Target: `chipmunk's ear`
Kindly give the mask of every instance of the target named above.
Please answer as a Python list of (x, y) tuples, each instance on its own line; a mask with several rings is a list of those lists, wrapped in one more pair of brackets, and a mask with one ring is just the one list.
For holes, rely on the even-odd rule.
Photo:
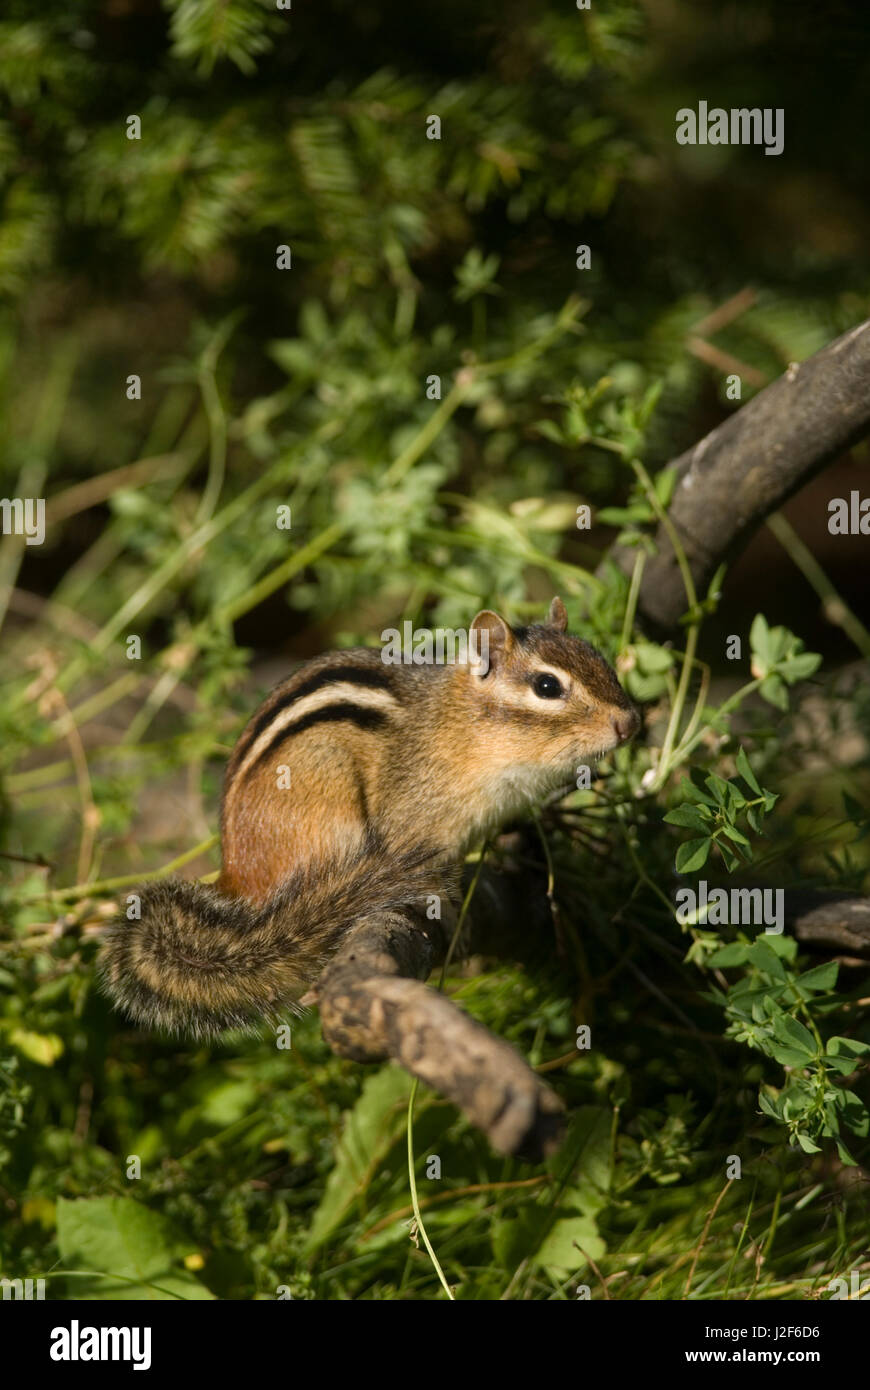
[(484, 677), (492, 670), (497, 670), (504, 662), (513, 647), (515, 639), (510, 627), (498, 614), (491, 610), (481, 610), (473, 620), (470, 629), (469, 652), (469, 660), (477, 676)]
[(568, 624), (568, 615), (563, 601), (558, 597), (554, 597), (551, 603), (549, 610), (546, 624), (547, 626), (560, 632), (566, 632)]

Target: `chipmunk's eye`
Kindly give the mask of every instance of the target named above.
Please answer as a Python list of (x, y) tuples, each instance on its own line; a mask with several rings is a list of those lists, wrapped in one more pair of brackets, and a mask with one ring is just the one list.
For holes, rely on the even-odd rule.
[(541, 672), (534, 677), (532, 684), (535, 694), (542, 698), (549, 699), (558, 699), (563, 693), (563, 688), (557, 677), (551, 673)]

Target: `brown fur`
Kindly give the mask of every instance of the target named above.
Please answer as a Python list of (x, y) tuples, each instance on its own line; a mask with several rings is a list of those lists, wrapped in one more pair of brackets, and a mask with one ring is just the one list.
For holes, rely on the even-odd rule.
[(424, 911), (427, 897), (445, 891), (445, 876), (433, 866), (431, 854), (417, 851), (395, 860), (382, 852), (372, 840), (364, 853), (337, 858), (326, 872), (303, 866), (290, 874), (262, 908), (254, 909), (243, 900), (229, 898), (208, 886), (184, 880), (158, 881), (142, 890), (140, 922), (114, 921), (108, 932), (100, 963), (102, 985), (120, 1007), (144, 1026), (209, 1038), (229, 1028), (250, 1028), (276, 1019), (296, 1002), (325, 964), (333, 948), (353, 922), (372, 912), (413, 907)]
[[(179, 881), (153, 884), (142, 893), (142, 921), (117, 923), (109, 932), (103, 967), (104, 986), (117, 1002), (144, 1023), (206, 1034), (271, 1015), (301, 994), (352, 922), (371, 911), (416, 900), (454, 881), (456, 864), (473, 842), (636, 732), (638, 716), (606, 661), (588, 644), (565, 633), (565, 607), (555, 598), (546, 624), (511, 630), (498, 615), (485, 610), (473, 621), (472, 632), (489, 638), (489, 661), (481, 665), (385, 665), (375, 648), (328, 653), (276, 686), (244, 731), (228, 764), (221, 815), (223, 870), (216, 889)], [(534, 692), (540, 672), (559, 672), (562, 696), (546, 700)]]

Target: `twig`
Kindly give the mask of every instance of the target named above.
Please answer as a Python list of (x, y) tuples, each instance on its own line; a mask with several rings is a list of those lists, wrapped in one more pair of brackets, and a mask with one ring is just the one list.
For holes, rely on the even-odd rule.
[(711, 1225), (721, 1203), (733, 1182), (734, 1178), (729, 1178), (724, 1187), (718, 1195), (708, 1216), (699, 1242), (696, 1248), (684, 1290), (683, 1298), (688, 1299), (697, 1264)]
[(766, 519), (767, 525), (822, 601), (824, 614), (829, 621), (838, 626), (846, 633), (863, 656), (870, 657), (870, 632), (850, 607), (844, 601), (812, 553), (797, 534), (782, 513), (776, 511)]

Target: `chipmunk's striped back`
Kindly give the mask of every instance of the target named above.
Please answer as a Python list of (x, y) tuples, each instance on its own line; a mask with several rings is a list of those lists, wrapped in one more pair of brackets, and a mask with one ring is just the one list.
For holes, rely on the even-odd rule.
[(373, 828), (371, 794), (377, 783), (391, 726), (402, 718), (404, 701), (392, 668), (384, 665), (377, 651), (360, 649), (325, 655), (278, 685), (241, 735), (227, 769), (221, 817), (224, 868), (220, 882), (221, 891), (261, 901), (299, 863), (327, 863), (361, 847), (368, 827)]
[(356, 660), (354, 665), (346, 655), (339, 664), (325, 662), (312, 674), (305, 674), (283, 681), (243, 733), (237, 745), (230, 765), (232, 778), (245, 775), (249, 768), (270, 755), (281, 743), (318, 723), (349, 721), (361, 727), (380, 727), (398, 703), (385, 668), (371, 665), (371, 652), (363, 651), (351, 654)]

